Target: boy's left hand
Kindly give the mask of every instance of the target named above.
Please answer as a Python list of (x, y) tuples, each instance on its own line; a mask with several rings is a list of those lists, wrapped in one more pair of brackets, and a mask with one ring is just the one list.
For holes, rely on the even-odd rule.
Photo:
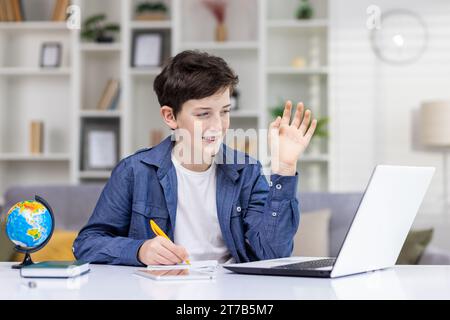
[(269, 146), (271, 154), (271, 166), (272, 172), (281, 175), (295, 175), (297, 161), (309, 144), (317, 125), (317, 120), (313, 119), (310, 126), (311, 116), (311, 112), (308, 108), (303, 115), (304, 107), (302, 102), (298, 103), (296, 108), (295, 115), (291, 123), (290, 123), (292, 105), (292, 101), (286, 101), (285, 108), (282, 117), (278, 117), (269, 125)]

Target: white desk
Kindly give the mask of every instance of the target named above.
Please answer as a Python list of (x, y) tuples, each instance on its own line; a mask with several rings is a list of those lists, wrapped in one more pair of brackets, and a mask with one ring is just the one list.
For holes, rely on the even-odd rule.
[[(140, 268), (133, 267), (98, 265), (91, 265), (91, 271), (84, 276), (68, 280), (53, 279), (47, 280), (21, 278), (18, 270), (10, 269), (11, 263), (0, 262), (0, 299), (171, 299), (233, 299), (237, 300), (246, 299), (431, 299), (450, 299), (450, 266), (400, 266), (390, 269), (335, 279), (322, 279), (289, 277), (255, 276), (234, 274), (221, 268), (215, 280), (209, 280), (174, 282), (166, 282), (156, 281), (132, 274), (135, 270)], [(36, 288), (30, 288), (27, 283), (32, 280), (36, 282)]]

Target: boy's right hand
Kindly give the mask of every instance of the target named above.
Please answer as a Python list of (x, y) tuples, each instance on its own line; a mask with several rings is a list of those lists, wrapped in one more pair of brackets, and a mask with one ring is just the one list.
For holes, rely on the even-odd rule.
[(173, 265), (187, 260), (189, 256), (185, 248), (181, 246), (176, 245), (171, 241), (161, 236), (156, 236), (155, 238), (145, 241), (138, 251), (138, 258), (140, 262), (146, 265)]

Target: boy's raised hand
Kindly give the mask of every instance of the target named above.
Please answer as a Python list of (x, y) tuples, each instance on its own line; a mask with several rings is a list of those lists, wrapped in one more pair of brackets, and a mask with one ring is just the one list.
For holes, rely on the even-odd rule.
[(269, 147), (271, 154), (271, 168), (272, 172), (281, 175), (294, 175), (296, 171), (296, 164), (298, 159), (309, 144), (317, 125), (317, 119), (311, 120), (311, 112), (308, 108), (304, 113), (304, 106), (302, 102), (298, 103), (295, 112), (295, 116), (290, 124), (292, 106), (292, 102), (287, 100), (282, 117), (278, 117), (270, 124), (268, 133)]

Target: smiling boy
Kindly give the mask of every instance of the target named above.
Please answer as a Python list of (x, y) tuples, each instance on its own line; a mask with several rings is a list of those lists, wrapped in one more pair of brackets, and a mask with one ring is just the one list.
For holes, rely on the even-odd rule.
[[(87, 262), (130, 265), (175, 264), (187, 260), (217, 260), (221, 263), (234, 262), (244, 262), (290, 256), (293, 248), (293, 239), (300, 220), (296, 190), (298, 175), (296, 171), (298, 159), (308, 145), (316, 127), (317, 120), (311, 121), (311, 112), (298, 103), (291, 122), (291, 101), (286, 103), (284, 113), (270, 124), (268, 137), (271, 154), (271, 170), (270, 183), (262, 173), (262, 167), (259, 162), (226, 146), (223, 141), (230, 124), (230, 97), (238, 82), (238, 78), (222, 58), (195, 51), (184, 51), (173, 57), (154, 81), (154, 89), (161, 107), (160, 113), (165, 123), (174, 133), (158, 145), (138, 152), (122, 160), (113, 171), (86, 226), (82, 229), (74, 243), (74, 256)], [(171, 240), (155, 235), (148, 224), (153, 219)]]

